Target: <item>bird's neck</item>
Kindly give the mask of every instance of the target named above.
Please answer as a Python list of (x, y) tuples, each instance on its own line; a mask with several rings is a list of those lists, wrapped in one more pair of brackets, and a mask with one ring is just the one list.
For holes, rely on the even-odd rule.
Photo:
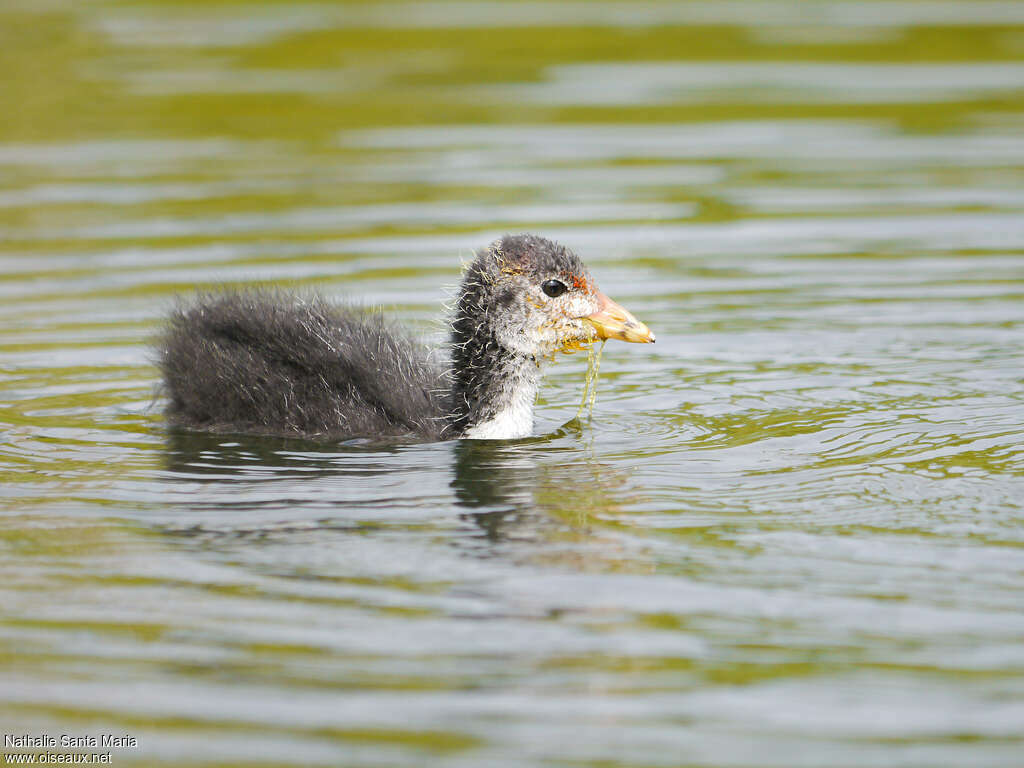
[(511, 439), (530, 436), (533, 426), (533, 410), (539, 384), (540, 368), (537, 360), (504, 349), (484, 326), (478, 326), (468, 335), (459, 335), (457, 323), (452, 343), (452, 428), (456, 436), (480, 439)]

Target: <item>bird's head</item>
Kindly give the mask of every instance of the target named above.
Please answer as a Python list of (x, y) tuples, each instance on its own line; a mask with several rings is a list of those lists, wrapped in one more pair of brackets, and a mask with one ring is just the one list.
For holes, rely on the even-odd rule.
[(477, 254), (466, 273), (456, 308), (455, 335), (470, 338), (484, 331), (506, 350), (532, 358), (552, 357), (558, 352), (573, 352), (601, 339), (614, 339), (642, 343), (654, 343), (655, 335), (628, 311), (601, 292), (584, 264), (572, 251), (552, 241), (532, 235), (505, 236)]

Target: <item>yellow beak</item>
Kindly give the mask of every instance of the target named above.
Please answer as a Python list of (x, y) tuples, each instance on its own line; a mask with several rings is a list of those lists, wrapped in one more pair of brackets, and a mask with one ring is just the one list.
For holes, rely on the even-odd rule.
[(626, 309), (609, 298), (601, 292), (597, 292), (599, 307), (597, 311), (583, 319), (587, 320), (596, 330), (598, 339), (615, 339), (637, 343), (654, 343), (656, 339), (654, 335), (647, 326), (638, 320)]

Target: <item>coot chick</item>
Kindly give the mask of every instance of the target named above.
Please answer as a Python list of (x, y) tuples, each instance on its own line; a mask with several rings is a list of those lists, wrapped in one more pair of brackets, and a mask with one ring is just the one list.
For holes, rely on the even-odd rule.
[(557, 353), (578, 350), (601, 338), (653, 343), (654, 334), (626, 310), (600, 292), (583, 262), (571, 250), (539, 236), (507, 236), (478, 252), (464, 275), (454, 309), (447, 366), (441, 364), (410, 335), (386, 322), (379, 313), (329, 303), (321, 299), (264, 291), (226, 292), (204, 296), (173, 313), (158, 347), (159, 361), (168, 400), (166, 412), (170, 424), (193, 429), (335, 439), (411, 435), (430, 440), (461, 438), (517, 438), (529, 435), (542, 364)]

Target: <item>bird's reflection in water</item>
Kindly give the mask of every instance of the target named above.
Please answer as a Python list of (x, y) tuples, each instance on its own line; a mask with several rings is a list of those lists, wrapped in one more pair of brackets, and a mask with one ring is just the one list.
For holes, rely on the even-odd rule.
[[(317, 508), (317, 526), (338, 531), (357, 525), (364, 533), (387, 501), (375, 496), (370, 516), (365, 515), (366, 488), (399, 481), (407, 473), (410, 485), (421, 481), (425, 473), (450, 474), (451, 507), (468, 525), (469, 536), (454, 536), (452, 544), (477, 556), (492, 557), (516, 542), (554, 543), (586, 540), (589, 545), (598, 545), (603, 524), (594, 522), (616, 516), (614, 511), (630, 501), (626, 487), (627, 473), (595, 460), (584, 443), (584, 430), (574, 421), (550, 434), (519, 441), (463, 440), (434, 445), (368, 442), (339, 444), (280, 438), (169, 431), (165, 454), (168, 481), (198, 483), (213, 490), (192, 506), (232, 513), (230, 528), (232, 535), (252, 535), (264, 530), (282, 533), (289, 527), (280, 520), (268, 521), (266, 515), (237, 517), (249, 507), (280, 508), (283, 499), (290, 499), (289, 517), (297, 504)], [(441, 523), (446, 513), (434, 487), (432, 494), (421, 488), (422, 502)], [(324, 493), (314, 500), (296, 491), (317, 482)], [(400, 504), (416, 504), (417, 489), (406, 486)], [(552, 557), (553, 548), (532, 546), (520, 551), (532, 558), (543, 548)], [(614, 557), (616, 547), (605, 544), (597, 548)], [(251, 489), (253, 482), (266, 489), (255, 498)], [(210, 517), (211, 525), (223, 526), (223, 518)]]
[(587, 449), (580, 446), (583, 430), (575, 419), (549, 435), (518, 441), (460, 441), (455, 448), (453, 487), (458, 505), (466, 509), (463, 518), (473, 522), (491, 542), (528, 538), (570, 538), (580, 535), (592, 536), (595, 515), (610, 516), (627, 501), (622, 498), (627, 474), (595, 460)]
[(502, 441), (463, 440), (456, 444), (454, 450), (454, 473), (451, 485), (458, 505), (466, 510), (461, 516), (476, 525), (490, 542), (498, 542), (513, 535), (517, 529), (524, 534), (524, 528), (533, 528), (539, 522), (533, 508), (532, 499), (539, 473), (536, 457), (521, 450), (519, 445)]
[(542, 474), (543, 457), (568, 452), (578, 455), (582, 431), (578, 422), (573, 420), (550, 434), (515, 441), (463, 440), (457, 443), (455, 449), (455, 472), (452, 486), (461, 505), (470, 508), (509, 506), (517, 510), (524, 504), (533, 505), (537, 486)]

